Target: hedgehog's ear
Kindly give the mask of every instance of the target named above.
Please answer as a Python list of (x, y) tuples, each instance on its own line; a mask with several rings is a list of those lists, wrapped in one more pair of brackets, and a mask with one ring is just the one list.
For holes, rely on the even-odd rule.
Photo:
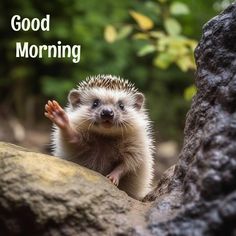
[(74, 107), (75, 107), (79, 105), (80, 101), (80, 94), (78, 90), (74, 89), (72, 89), (69, 94), (68, 97), (68, 99), (69, 101), (73, 108)]
[(137, 93), (133, 96), (135, 96), (135, 105), (134, 105), (137, 110), (139, 110), (143, 107), (145, 99), (144, 95), (141, 93)]

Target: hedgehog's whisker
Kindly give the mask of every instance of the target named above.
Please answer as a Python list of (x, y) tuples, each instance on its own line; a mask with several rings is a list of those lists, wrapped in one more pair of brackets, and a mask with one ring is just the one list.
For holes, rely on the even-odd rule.
[(132, 127), (129, 122), (125, 121), (122, 122), (123, 126), (127, 129), (125, 130), (128, 131), (128, 128), (132, 128)]
[(87, 123), (92, 120), (89, 115), (90, 114), (86, 113), (82, 115), (81, 114), (81, 118), (82, 122), (80, 123), (78, 124), (80, 125), (84, 125), (82, 124)]
[(123, 125), (127, 133), (128, 133), (129, 129), (129, 128), (128, 124), (124, 122)]
[(121, 127), (125, 129), (126, 133), (128, 130), (125, 123), (123, 121), (121, 124)]
[(94, 126), (94, 121), (92, 120), (89, 125), (87, 131), (88, 134), (90, 130), (90, 129), (92, 126), (93, 124)]
[(124, 134), (123, 127), (121, 125), (122, 138), (123, 140), (124, 138)]
[(89, 121), (86, 119), (82, 121), (79, 125), (81, 126), (85, 123)]
[(126, 122), (127, 126), (132, 129), (132, 128), (135, 126), (127, 121)]
[(116, 121), (115, 124), (116, 127), (121, 129), (122, 139), (124, 139), (124, 132), (122, 124), (120, 122)]

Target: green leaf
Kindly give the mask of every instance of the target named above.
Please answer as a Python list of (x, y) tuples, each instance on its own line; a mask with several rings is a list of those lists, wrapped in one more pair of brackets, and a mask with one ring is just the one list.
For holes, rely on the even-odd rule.
[(196, 93), (197, 91), (196, 86), (194, 85), (192, 85), (188, 87), (184, 90), (184, 96), (185, 100), (190, 101)]
[(154, 65), (162, 69), (164, 69), (168, 68), (171, 63), (173, 62), (173, 58), (172, 55), (162, 52), (164, 53), (160, 53), (154, 60)]
[(151, 37), (159, 39), (160, 38), (162, 38), (166, 36), (164, 32), (162, 31), (151, 31), (150, 34)]
[(170, 38), (168, 35), (167, 37), (163, 37), (158, 40), (157, 43), (157, 50), (161, 52), (167, 51), (166, 50), (170, 42)]
[(169, 35), (178, 35), (180, 34), (182, 29), (181, 26), (178, 21), (173, 18), (168, 18), (164, 21), (164, 25), (166, 30)]
[(129, 34), (133, 31), (133, 27), (129, 25), (124, 25), (126, 26), (123, 26), (120, 30), (117, 35), (117, 39), (121, 39), (125, 38), (129, 35), (131, 35)]
[(193, 52), (197, 46), (198, 42), (194, 40), (188, 39), (186, 42), (187, 46), (188, 44), (189, 46)]
[(135, 11), (131, 10), (130, 13), (130, 14), (137, 23), (141, 29), (141, 30), (145, 30), (144, 31), (152, 29), (154, 26), (154, 22), (148, 17)]
[(170, 13), (173, 15), (185, 15), (190, 13), (190, 11), (187, 5), (183, 3), (179, 2), (173, 2), (170, 7)]
[(156, 47), (152, 45), (145, 45), (145, 46), (141, 48), (138, 52), (138, 56), (144, 56), (153, 52), (156, 51)]
[(187, 55), (185, 56), (183, 56), (179, 57), (179, 58), (176, 62), (176, 63), (182, 71), (186, 72), (188, 69), (193, 69), (193, 65), (194, 66), (192, 62), (190, 57)]
[(139, 40), (145, 40), (149, 39), (149, 35), (144, 33), (137, 33), (133, 35), (133, 38)]
[(105, 28), (104, 32), (104, 36), (105, 40), (109, 43), (113, 43), (117, 38), (117, 32), (114, 26), (110, 25), (107, 25)]

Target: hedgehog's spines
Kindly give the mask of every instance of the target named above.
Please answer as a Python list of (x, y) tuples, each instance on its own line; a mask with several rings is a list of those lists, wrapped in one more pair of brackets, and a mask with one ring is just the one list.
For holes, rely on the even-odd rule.
[(135, 87), (133, 83), (129, 82), (129, 81), (124, 79), (117, 76), (107, 75), (98, 75), (94, 77), (92, 76), (88, 77), (83, 81), (79, 83), (77, 89), (81, 91), (98, 87), (99, 88), (104, 88), (114, 90), (124, 90), (128, 92), (134, 93), (138, 92), (137, 88)]

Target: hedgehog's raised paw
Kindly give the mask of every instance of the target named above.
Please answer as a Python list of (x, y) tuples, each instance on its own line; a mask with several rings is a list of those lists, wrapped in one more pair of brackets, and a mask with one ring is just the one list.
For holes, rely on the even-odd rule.
[(49, 100), (47, 104), (45, 106), (45, 113), (44, 113), (47, 118), (48, 118), (60, 128), (63, 129), (67, 128), (69, 125), (69, 121), (68, 117), (66, 113), (56, 101), (51, 101)]

